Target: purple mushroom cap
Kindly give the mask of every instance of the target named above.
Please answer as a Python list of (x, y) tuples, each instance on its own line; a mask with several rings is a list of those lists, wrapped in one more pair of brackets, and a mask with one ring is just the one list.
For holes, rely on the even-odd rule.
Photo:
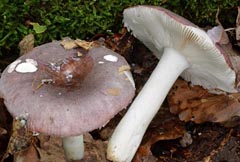
[[(129, 69), (125, 68), (129, 66), (124, 58), (111, 50), (101, 46), (90, 48), (86, 55), (92, 56), (94, 63), (93, 67), (80, 86), (70, 89), (67, 87), (55, 86), (51, 84), (47, 84), (35, 91), (33, 91), (32, 83), (36, 79), (42, 78), (44, 74), (44, 71), (37, 70), (36, 72), (21, 73), (11, 69), (11, 64), (5, 69), (0, 80), (0, 97), (2, 97), (8, 110), (14, 117), (25, 116), (27, 120), (27, 124), (29, 129), (36, 132), (63, 137), (77, 135), (85, 133), (101, 127), (103, 126), (120, 111), (128, 106), (134, 96), (135, 90), (134, 84), (129, 75)], [(82, 49), (78, 48), (67, 50), (62, 47), (58, 41), (57, 41), (34, 48), (31, 52), (17, 59), (23, 61), (27, 59), (32, 59), (36, 61), (41, 60), (41, 62), (54, 63), (72, 56)], [(115, 59), (114, 60), (108, 59), (104, 56), (109, 56)], [(20, 61), (15, 61), (15, 64), (19, 64)]]

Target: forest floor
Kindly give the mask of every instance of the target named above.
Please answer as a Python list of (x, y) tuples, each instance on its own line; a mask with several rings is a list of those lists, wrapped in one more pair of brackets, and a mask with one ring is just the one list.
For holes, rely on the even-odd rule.
[[(164, 103), (162, 107), (154, 119), (151, 123), (135, 156), (133, 162), (221, 162), (240, 162), (240, 133), (239, 118), (234, 118), (232, 122), (217, 123), (206, 121), (202, 121), (197, 124), (191, 121), (181, 121), (177, 115), (170, 112), (170, 102), (169, 96)], [(40, 134), (39, 136), (27, 137), (26, 138), (16, 133), (17, 122), (11, 116), (4, 105), (3, 100), (1, 100), (0, 109), (0, 159), (4, 159), (0, 162), (20, 162), (19, 159), (23, 162), (67, 162), (64, 158), (64, 153), (62, 147), (61, 138), (47, 136)], [(132, 72), (136, 85), (136, 94), (140, 91), (158, 62), (154, 55), (142, 44), (131, 36), (129, 33), (123, 32), (122, 34), (107, 38), (105, 42), (108, 47), (124, 56), (132, 67)], [(109, 162), (106, 158), (106, 149), (108, 140), (117, 124), (127, 110), (123, 110), (103, 128), (84, 135), (86, 147), (85, 152), (85, 158), (81, 161), (92, 162)], [(6, 65), (11, 62), (7, 59), (1, 61)], [(179, 82), (185, 82), (184, 80), (178, 79)]]

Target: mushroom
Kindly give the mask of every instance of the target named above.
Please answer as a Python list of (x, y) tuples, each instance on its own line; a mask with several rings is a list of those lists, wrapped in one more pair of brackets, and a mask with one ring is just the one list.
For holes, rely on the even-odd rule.
[[(95, 46), (88, 50), (80, 48), (65, 50), (58, 40), (35, 48), (30, 52), (20, 57), (5, 69), (0, 80), (0, 97), (4, 99), (4, 103), (12, 116), (17, 118), (22, 117), (26, 119), (27, 128), (32, 131), (49, 135), (62, 137), (66, 157), (69, 161), (83, 158), (83, 134), (92, 130), (103, 127), (111, 118), (130, 103), (134, 95), (135, 88), (134, 83), (129, 70), (129, 66), (124, 58), (111, 50), (101, 46)], [(32, 87), (32, 83), (47, 83), (44, 81), (49, 81), (48, 84), (43, 84), (37, 88)], [(77, 64), (77, 62), (83, 60), (83, 65), (80, 69), (74, 68)], [(77, 79), (74, 75), (79, 76), (78, 80), (81, 84), (76, 83)], [(82, 72), (84, 76), (81, 77), (77, 72)], [(75, 59), (76, 62), (72, 63), (70, 59)], [(71, 68), (75, 69), (70, 74)], [(74, 80), (74, 85), (72, 84), (71, 79)], [(58, 66), (59, 60), (62, 64)], [(66, 83), (61, 80), (70, 81)], [(81, 53), (79, 57), (75, 56)], [(90, 65), (93, 60), (93, 65)], [(87, 71), (88, 74), (83, 73)], [(65, 76), (65, 78), (60, 77)]]
[(107, 153), (108, 159), (115, 161), (131, 161), (149, 124), (159, 109), (166, 96), (176, 79), (181, 75), (185, 80), (190, 81), (192, 85), (200, 85), (212, 92), (217, 92), (221, 91), (226, 92), (236, 93), (237, 91), (235, 80), (236, 76), (226, 52), (217, 45), (216, 46), (205, 32), (187, 20), (164, 8), (153, 6), (135, 6), (124, 10), (124, 16), (123, 21), (126, 27), (131, 30), (133, 35), (147, 46), (160, 61), (152, 73), (150, 77), (140, 92), (134, 100), (129, 109), (120, 122), (114, 132), (108, 144)]

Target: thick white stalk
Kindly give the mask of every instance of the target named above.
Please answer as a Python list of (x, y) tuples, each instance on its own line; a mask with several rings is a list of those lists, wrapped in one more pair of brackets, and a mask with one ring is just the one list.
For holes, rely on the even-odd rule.
[(113, 161), (122, 162), (130, 162), (138, 148), (145, 132), (148, 126), (159, 109), (161, 105), (166, 97), (170, 89), (178, 77), (185, 69), (189, 67), (188, 63), (184, 56), (183, 56), (175, 50), (170, 48), (165, 48), (163, 55), (160, 60), (157, 66), (144, 86), (141, 91), (135, 99), (129, 109), (118, 125), (109, 141), (107, 152), (108, 159)]
[(66, 157), (68, 161), (71, 161), (83, 159), (84, 155), (84, 148), (83, 135), (79, 135), (81, 136), (77, 136), (65, 137), (61, 140), (63, 140), (63, 146), (65, 154)]

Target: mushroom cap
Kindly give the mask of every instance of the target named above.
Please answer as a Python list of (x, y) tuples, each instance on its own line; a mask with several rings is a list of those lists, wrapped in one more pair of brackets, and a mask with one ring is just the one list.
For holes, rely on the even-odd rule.
[[(56, 86), (50, 84), (44, 85), (36, 91), (33, 91), (32, 84), (35, 78), (39, 79), (44, 75), (44, 71), (39, 70), (36, 72), (23, 73), (12, 70), (14, 66), (10, 64), (4, 71), (0, 80), (0, 97), (4, 98), (4, 103), (11, 114), (15, 117), (26, 117), (28, 128), (32, 131), (46, 134), (64, 137), (82, 134), (103, 126), (121, 110), (126, 107), (131, 101), (134, 95), (135, 91), (133, 80), (130, 79), (131, 74), (128, 69), (129, 65), (124, 58), (111, 50), (101, 46), (91, 48), (86, 55), (92, 56), (94, 63), (93, 68), (83, 81), (80, 87), (72, 89)], [(75, 54), (81, 50), (79, 48), (67, 50), (62, 47), (58, 41), (36, 47), (30, 52), (17, 59), (22, 61), (15, 61), (14, 65), (27, 59), (32, 59), (38, 62), (38, 60), (49, 63), (55, 63)], [(116, 60), (104, 59), (106, 55), (113, 57)], [(8, 69), (11, 68), (10, 72)]]
[(232, 67), (229, 57), (224, 50), (210, 39), (206, 32), (182, 17), (164, 8), (153, 6), (135, 6), (124, 10), (124, 17), (123, 22), (128, 29), (132, 31), (133, 35), (141, 41), (160, 59), (165, 47), (173, 48), (183, 55), (184, 55), (190, 65), (181, 75), (186, 81), (191, 81), (193, 85), (200, 85), (207, 89), (213, 90), (218, 89), (228, 92), (237, 92), (235, 80), (236, 78), (236, 74)]

